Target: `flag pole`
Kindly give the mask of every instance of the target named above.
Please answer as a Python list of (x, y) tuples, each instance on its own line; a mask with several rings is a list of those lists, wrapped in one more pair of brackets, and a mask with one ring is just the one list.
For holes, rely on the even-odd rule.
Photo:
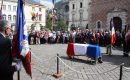
[(111, 27), (112, 25), (111, 30), (111, 41), (110, 48), (110, 52), (109, 54), (111, 57), (112, 53), (112, 34), (113, 24), (114, 26), (113, 21), (113, 17), (111, 20)]
[[(17, 74), (18, 80), (20, 80), (20, 71), (18, 71)], [(23, 4), (24, 7), (25, 4), (25, 0), (22, 0)]]
[(17, 76), (18, 76), (18, 80), (20, 80), (20, 71), (18, 71)]
[(111, 27), (112, 25), (111, 32), (111, 36), (112, 34), (111, 39), (110, 52), (111, 52), (110, 55), (112, 55), (112, 51), (113, 45), (115, 42), (115, 32), (113, 19), (112, 17), (111, 22)]
[[(20, 80), (20, 71), (18, 71), (17, 74), (18, 80)], [(24, 0), (22, 0), (22, 1), (23, 1)], [(19, 59), (20, 59), (20, 58), (19, 57)]]

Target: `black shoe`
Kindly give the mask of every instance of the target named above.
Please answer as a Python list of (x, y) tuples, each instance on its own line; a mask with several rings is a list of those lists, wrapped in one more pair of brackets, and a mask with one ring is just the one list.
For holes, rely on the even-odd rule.
[(102, 60), (98, 60), (99, 63), (103, 63), (103, 61)]
[(100, 58), (99, 56), (98, 61), (99, 63), (103, 63), (101, 56)]

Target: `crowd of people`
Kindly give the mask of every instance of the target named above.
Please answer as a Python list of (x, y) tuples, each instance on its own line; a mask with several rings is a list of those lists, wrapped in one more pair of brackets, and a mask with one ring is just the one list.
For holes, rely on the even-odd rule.
[[(45, 31), (46, 30), (42, 31), (30, 32), (28, 37), (29, 43), (30, 45), (39, 44), (43, 44), (47, 43), (51, 44), (60, 43), (64, 44), (69, 42), (73, 43), (77, 43), (86, 44), (86, 43), (94, 45), (105, 46), (111, 45), (111, 37), (112, 39), (111, 31), (105, 30), (95, 30), (97, 31), (90, 29), (86, 29), (82, 30), (78, 29), (77, 30), (67, 31), (49, 31), (51, 30)], [(11, 50), (12, 46), (11, 39), (9, 38), (13, 38), (8, 36), (10, 36), (11, 28), (8, 21), (4, 20), (1, 20), (0, 23), (0, 79), (3, 80), (13, 80), (13, 76), (14, 72), (19, 71), (21, 68), (21, 62), (18, 62), (14, 65), (12, 65), (12, 63), (14, 59), (12, 55), (10, 54), (12, 54)], [(127, 27), (125, 27), (125, 29), (121, 31), (123, 32), (117, 31), (115, 33), (116, 39), (114, 45), (112, 46), (117, 47), (122, 47), (123, 49), (123, 56), (128, 57), (130, 50), (130, 29)]]
[[(42, 31), (30, 32), (29, 35), (29, 43), (30, 45), (35, 44), (43, 44), (47, 43), (51, 44), (58, 43), (62, 43), (62, 44), (70, 42), (77, 43), (84, 43), (82, 44), (86, 43), (96, 45), (102, 46), (106, 46), (111, 44), (111, 36), (112, 38), (111, 31), (109, 30), (100, 30), (86, 29), (82, 30), (78, 29), (77, 30), (67, 31)], [(120, 32), (121, 31), (116, 31), (115, 33), (116, 37), (115, 44), (112, 46), (117, 47), (123, 47), (123, 45), (124, 45), (126, 50), (129, 47), (129, 39), (127, 42), (125, 39), (125, 35), (128, 31), (127, 32), (125, 28), (124, 31)], [(129, 52), (125, 50), (124, 53), (124, 54), (125, 56), (128, 54), (125, 54), (126, 53), (128, 53)], [(126, 49), (126, 45), (127, 47)]]
[[(84, 43), (95, 44), (95, 45), (97, 44), (101, 46), (105, 46), (111, 44), (111, 31), (105, 30), (107, 31), (98, 31), (100, 30), (96, 31), (90, 29), (82, 30), (77, 29), (79, 30), (65, 31), (45, 31), (31, 32), (29, 35), (29, 44), (37, 44), (52, 43), (66, 43), (70, 42), (79, 43)], [(122, 34), (118, 31), (116, 31), (116, 39), (115, 46), (121, 46), (122, 44), (123, 39)]]

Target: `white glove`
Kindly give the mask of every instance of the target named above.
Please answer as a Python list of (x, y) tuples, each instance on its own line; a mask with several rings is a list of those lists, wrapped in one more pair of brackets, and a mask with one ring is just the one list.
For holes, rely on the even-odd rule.
[(20, 60), (18, 61), (17, 61), (15, 66), (17, 71), (20, 71), (21, 69), (22, 62)]

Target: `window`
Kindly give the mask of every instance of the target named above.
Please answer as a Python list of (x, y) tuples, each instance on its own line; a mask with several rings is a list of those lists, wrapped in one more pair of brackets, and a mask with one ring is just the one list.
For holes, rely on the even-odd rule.
[(39, 8), (40, 13), (42, 10), (42, 8)]
[(16, 6), (13, 6), (13, 11), (16, 11)]
[(101, 22), (99, 20), (97, 23), (97, 28), (100, 29), (101, 27)]
[(39, 21), (42, 21), (42, 15), (40, 13), (39, 17)]
[(69, 10), (69, 6), (67, 4), (65, 7), (65, 12), (68, 12)]
[(11, 5), (8, 5), (8, 10), (11, 11)]
[(80, 2), (80, 8), (84, 7), (83, 6), (82, 2)]
[(74, 24), (75, 15), (76, 14), (72, 14), (72, 21)]
[(86, 26), (86, 29), (88, 29), (88, 23)]
[(13, 15), (13, 21), (16, 21), (16, 15)]
[(8, 20), (11, 21), (11, 15), (8, 15)]
[(80, 12), (80, 22), (83, 18), (83, 14), (84, 13)]
[(73, 9), (75, 9), (75, 4), (73, 4)]
[(35, 7), (32, 7), (32, 11), (35, 11)]
[(3, 15), (3, 19), (6, 20), (6, 15)]
[(3, 5), (2, 8), (4, 10), (6, 10), (6, 5)]

